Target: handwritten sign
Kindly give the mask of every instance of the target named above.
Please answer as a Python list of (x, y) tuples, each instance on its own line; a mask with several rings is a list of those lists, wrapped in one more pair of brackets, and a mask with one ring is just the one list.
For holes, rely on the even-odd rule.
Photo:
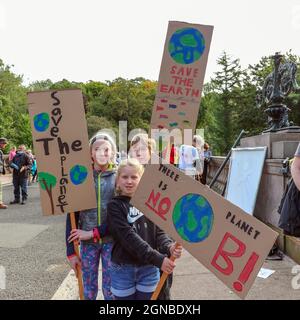
[(200, 103), (202, 89), (207, 61), (212, 35), (213, 27), (189, 23), (170, 21), (169, 25), (164, 50), (156, 96), (152, 113), (151, 126), (152, 129), (173, 129), (177, 128), (182, 129), (191, 129), (195, 130), (196, 126)]
[(228, 201), (207, 187), (187, 176), (172, 165), (148, 165), (144, 173), (137, 190), (131, 202), (136, 208), (143, 212), (146, 216), (178, 242), (200, 262), (240, 297), (244, 298), (251, 287), (260, 269), (278, 234), (261, 222)]
[(36, 155), (38, 168), (38, 174), (41, 196), (42, 207), (44, 215), (51, 215), (67, 213), (96, 207), (96, 199), (88, 140), (87, 129), (85, 118), (83, 102), (81, 90), (69, 90), (33, 92), (28, 93), (28, 106), (30, 117), (32, 130), (34, 149)]

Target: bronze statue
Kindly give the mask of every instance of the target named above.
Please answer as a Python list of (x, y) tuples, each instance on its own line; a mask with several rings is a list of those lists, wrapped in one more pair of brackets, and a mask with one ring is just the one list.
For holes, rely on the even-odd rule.
[(263, 87), (260, 93), (257, 97), (257, 104), (260, 106), (268, 106), (265, 111), (269, 119), (268, 123), (270, 127), (262, 133), (284, 130), (287, 129), (300, 129), (300, 127), (293, 126), (293, 123), (288, 120), (288, 113), (290, 110), (287, 106), (283, 104), (284, 100), (292, 91), (296, 92), (300, 92), (300, 88), (296, 81), (296, 77), (297, 65), (293, 62), (287, 62), (281, 65), (282, 57), (284, 57), (277, 52), (272, 58), (274, 59), (274, 64), (275, 68), (273, 72), (269, 74), (265, 80)]

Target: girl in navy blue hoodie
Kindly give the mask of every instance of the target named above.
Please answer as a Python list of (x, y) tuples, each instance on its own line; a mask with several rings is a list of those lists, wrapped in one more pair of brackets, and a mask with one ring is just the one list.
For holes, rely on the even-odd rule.
[[(119, 166), (116, 181), (116, 187), (118, 195), (111, 200), (108, 205), (108, 227), (114, 239), (114, 243), (112, 252), (111, 275), (111, 290), (116, 300), (149, 300), (156, 287), (159, 280), (159, 269), (169, 274), (173, 272), (175, 263), (167, 257), (169, 254), (177, 258), (181, 255), (182, 247), (176, 249), (175, 244), (163, 231), (149, 220), (137, 209), (130, 204), (130, 200), (138, 186), (140, 180), (144, 170), (143, 166), (135, 159), (130, 159), (122, 162)], [(160, 247), (160, 252), (155, 249)]]

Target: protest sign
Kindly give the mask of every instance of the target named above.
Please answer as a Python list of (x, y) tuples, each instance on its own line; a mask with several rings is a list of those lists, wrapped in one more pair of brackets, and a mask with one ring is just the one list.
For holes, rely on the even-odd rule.
[(204, 25), (192, 24), (182, 22), (170, 21), (168, 28), (164, 49), (156, 95), (151, 120), (151, 129), (190, 129), (195, 130), (196, 126), (205, 72), (212, 35), (213, 27)]
[(30, 117), (33, 138), (34, 152), (37, 159), (38, 173), (43, 213), (46, 215), (67, 213), (96, 207), (96, 199), (91, 160), (83, 102), (81, 90), (77, 89), (68, 90), (32, 92), (28, 93), (28, 106)]
[(278, 234), (259, 220), (248, 214), (207, 187), (187, 176), (172, 165), (159, 164), (147, 166), (134, 197), (131, 199), (131, 203), (151, 220), (185, 248), (192, 255), (240, 297), (244, 298), (251, 287)]

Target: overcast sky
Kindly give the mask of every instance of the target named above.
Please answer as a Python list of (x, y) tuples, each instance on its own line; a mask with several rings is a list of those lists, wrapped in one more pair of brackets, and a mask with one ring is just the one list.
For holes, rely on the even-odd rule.
[(24, 76), (25, 83), (50, 78), (53, 82), (64, 78), (75, 81), (100, 80), (98, 81), (112, 80), (120, 76), (128, 79), (140, 76), (153, 80), (158, 79), (164, 44), (169, 20), (183, 21), (193, 23), (213, 25), (214, 29), (205, 80), (209, 79), (217, 69), (216, 60), (224, 49), (235, 58), (240, 58), (243, 67), (258, 62), (262, 56), (273, 54), (277, 51), (285, 52), (291, 48), (294, 54), (300, 55), (300, 0), (205, 0), (152, 0), (0, 0), (0, 57), (5, 63), (14, 65), (13, 71)]

